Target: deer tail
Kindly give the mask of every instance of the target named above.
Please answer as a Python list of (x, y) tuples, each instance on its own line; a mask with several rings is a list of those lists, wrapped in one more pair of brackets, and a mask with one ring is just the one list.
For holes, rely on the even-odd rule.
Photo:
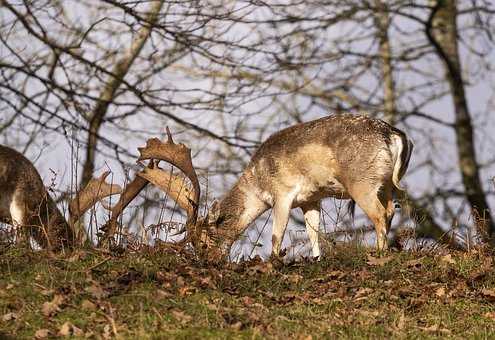
[(404, 175), (407, 169), (413, 149), (413, 144), (407, 137), (404, 133), (393, 134), (391, 149), (394, 157), (394, 166), (392, 176), (392, 181), (395, 187), (400, 191), (404, 191), (406, 189), (400, 185), (400, 180)]

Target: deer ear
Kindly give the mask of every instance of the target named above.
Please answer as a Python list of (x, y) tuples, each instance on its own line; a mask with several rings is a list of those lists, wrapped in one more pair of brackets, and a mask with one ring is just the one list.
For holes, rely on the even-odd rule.
[(208, 217), (208, 224), (210, 224), (214, 223), (218, 220), (220, 212), (218, 201), (215, 200), (209, 210)]

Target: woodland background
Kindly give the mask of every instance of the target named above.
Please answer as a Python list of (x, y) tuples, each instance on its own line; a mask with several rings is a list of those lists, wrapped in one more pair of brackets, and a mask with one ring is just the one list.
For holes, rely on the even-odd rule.
[[(396, 217), (395, 224), (413, 231), (419, 239), (446, 240), (446, 231), (455, 230), (447, 237), (462, 245), (476, 237), (489, 240), (495, 231), (495, 221), (490, 209), (495, 207), (493, 176), (495, 172), (495, 72), (495, 4), (488, 0), (369, 1), (337, 0), (167, 1), (57, 0), (13, 1), (1, 0), (0, 8), (0, 143), (15, 147), (33, 161), (61, 205), (70, 194), (86, 183), (93, 174), (111, 168), (116, 182), (132, 179), (138, 147), (149, 137), (162, 136), (164, 127), (169, 126), (177, 140), (191, 147), (203, 189), (203, 211), (233, 183), (258, 145), (272, 133), (292, 124), (343, 112), (365, 112), (389, 122), (406, 131), (415, 143), (415, 151), (405, 180), (413, 208), (413, 215)], [(172, 206), (158, 191), (150, 190), (141, 195), (126, 216), (128, 229), (149, 241), (147, 225), (169, 219)], [(343, 214), (341, 201), (328, 200), (322, 213), (325, 221), (322, 232), (337, 237), (352, 224)], [(260, 219), (242, 242), (253, 245), (267, 224)], [(295, 243), (305, 241), (305, 233), (295, 232), (288, 238)], [(355, 222), (355, 230), (366, 234), (369, 222)], [(291, 224), (297, 226), (301, 219), (300, 213), (295, 212)]]
[[(495, 194), (495, 72), (495, 4), (490, 0), (361, 0), (249, 0), (170, 0), (0, 0), (0, 143), (14, 147), (33, 161), (60, 206), (66, 211), (67, 199), (93, 176), (111, 168), (114, 181), (121, 184), (135, 177), (137, 150), (150, 137), (163, 136), (164, 126), (170, 126), (176, 140), (191, 147), (203, 189), (201, 215), (235, 180), (258, 145), (272, 133), (294, 123), (343, 112), (366, 112), (402, 128), (414, 141), (415, 149), (405, 181), (413, 208), (412, 214), (398, 213), (390, 240), (395, 248), (379, 258), (369, 246), (373, 238), (367, 219), (348, 220), (343, 202), (329, 198), (323, 206), (322, 245), (324, 255), (319, 263), (307, 259), (283, 264), (253, 256), (270, 254), (269, 214), (259, 219), (231, 253), (252, 256), (244, 261), (214, 261), (200, 257), (189, 248), (153, 240), (169, 238), (166, 222), (186, 219), (160, 191), (150, 187), (126, 211), (121, 238), (126, 238), (128, 247), (111, 250), (88, 246), (60, 254), (0, 242), (0, 339), (67, 337), (150, 339), (163, 338), (196, 339), (214, 338), (279, 339), (346, 338), (491, 338), (495, 332), (495, 272), (493, 247)], [(286, 240), (290, 255), (305, 255), (306, 234), (300, 226), (301, 213), (295, 210)], [(84, 217), (92, 241), (98, 227), (109, 218), (101, 206)], [(10, 227), (0, 225), (1, 236)]]

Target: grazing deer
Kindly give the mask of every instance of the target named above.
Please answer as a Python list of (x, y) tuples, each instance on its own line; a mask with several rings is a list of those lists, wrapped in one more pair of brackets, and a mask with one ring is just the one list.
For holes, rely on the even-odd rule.
[(47, 191), (38, 172), (32, 163), (20, 153), (8, 147), (0, 145), (0, 220), (14, 225), (22, 230), (27, 229), (30, 236), (42, 247), (57, 251), (73, 245), (75, 241), (74, 226), (81, 216), (102, 198), (115, 194), (120, 193), (121, 189), (117, 186), (108, 184), (105, 180), (109, 172), (104, 173), (100, 178), (91, 180), (85, 188), (76, 195), (69, 205), (69, 221), (66, 220)]
[[(276, 256), (281, 255), (281, 245), (291, 209), (298, 207), (303, 211), (307, 230), (312, 247), (313, 256), (320, 257), (318, 238), (321, 200), (327, 197), (342, 199), (351, 199), (359, 205), (375, 226), (378, 250), (387, 249), (387, 236), (394, 213), (393, 194), (404, 191), (399, 182), (406, 171), (414, 145), (403, 132), (380, 120), (361, 115), (342, 114), (330, 116), (292, 126), (276, 133), (261, 144), (237, 182), (221, 201), (211, 209), (207, 218), (198, 221), (197, 211), (200, 194), (200, 186), (191, 161), (191, 150), (182, 144), (175, 144), (167, 128), (168, 142), (162, 142), (156, 138), (148, 140), (146, 148), (139, 148), (141, 155), (139, 160), (151, 160), (150, 165), (138, 174), (131, 197), (149, 181), (166, 191), (187, 213), (186, 229), (190, 232), (205, 228), (211, 239), (222, 240), (224, 246), (229, 247), (241, 235), (248, 225), (269, 208), (273, 209), (272, 253)], [(161, 159), (178, 167), (192, 181), (192, 188), (184, 185), (184, 179), (152, 165)], [(114, 210), (119, 214), (123, 205), (117, 204)]]

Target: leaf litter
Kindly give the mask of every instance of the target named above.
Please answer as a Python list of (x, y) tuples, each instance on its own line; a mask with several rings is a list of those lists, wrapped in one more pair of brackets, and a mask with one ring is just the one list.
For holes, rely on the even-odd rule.
[[(89, 263), (104, 263), (89, 270), (78, 271), (80, 277), (67, 275), (68, 270), (55, 264), (46, 269), (46, 260), (25, 268), (34, 278), (36, 295), (24, 294), (22, 280), (17, 278), (11, 282), (0, 282), (0, 290), (7, 292), (0, 300), (1, 324), (14, 334), (42, 339), (55, 336), (65, 336), (111, 338), (118, 336), (139, 338), (139, 328), (167, 338), (189, 329), (199, 332), (215, 329), (216, 334), (234, 334), (229, 332), (238, 332), (270, 338), (289, 337), (297, 338), (309, 332), (314, 338), (358, 333), (374, 337), (378, 334), (389, 336), (427, 334), (440, 336), (479, 334), (470, 326), (485, 320), (484, 329), (494, 330), (495, 277), (490, 261), (480, 254), (449, 253), (438, 256), (422, 253), (390, 253), (382, 257), (348, 251), (345, 256), (335, 250), (324, 261), (281, 266), (255, 259), (238, 263), (214, 263), (189, 260), (157, 252), (142, 255), (132, 254), (113, 258), (96, 256), (90, 252), (73, 256), (67, 261), (69, 268)], [(450, 323), (446, 316), (454, 314), (463, 319), (464, 326)], [(36, 321), (40, 313), (44, 321)]]

